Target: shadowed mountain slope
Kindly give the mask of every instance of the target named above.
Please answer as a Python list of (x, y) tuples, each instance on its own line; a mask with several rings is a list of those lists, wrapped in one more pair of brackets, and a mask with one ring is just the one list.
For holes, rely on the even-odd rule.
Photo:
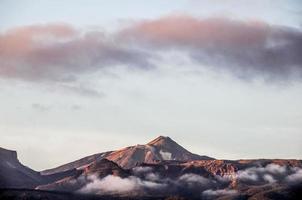
[(2, 148), (0, 148), (0, 188), (27, 188), (29, 189), (34, 188), (39, 185), (44, 184), (50, 183), (61, 179), (66, 177), (73, 176), (79, 172), (75, 169), (68, 170), (61, 172), (49, 175), (41, 175), (41, 173), (33, 170), (21, 164), (18, 159), (16, 151), (13, 151)]
[(43, 179), (40, 175), (40, 173), (33, 170), (21, 164), (18, 159), (16, 151), (13, 151), (2, 148), (0, 148), (0, 188), (7, 187), (5, 188), (10, 188), (12, 187), (17, 188), (21, 188), (25, 186), (29, 188), (31, 188), (38, 184), (39, 184), (43, 183)]

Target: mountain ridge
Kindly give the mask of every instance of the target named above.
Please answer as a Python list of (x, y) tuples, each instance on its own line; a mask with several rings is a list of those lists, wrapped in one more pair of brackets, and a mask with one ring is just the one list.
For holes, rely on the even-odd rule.
[[(143, 199), (147, 196), (154, 200), (159, 196), (165, 197), (174, 196), (185, 197), (189, 199), (200, 199), (202, 194), (202, 199), (215, 199), (219, 197), (226, 199), (241, 199), (255, 198), (261, 200), (271, 200), (275, 198), (284, 199), (290, 199), (292, 193), (301, 189), (299, 186), (302, 181), (302, 161), (294, 159), (260, 159), (220, 160), (191, 153), (167, 136), (160, 136), (143, 145), (136, 145), (123, 148), (119, 150), (90, 155), (70, 163), (51, 169), (37, 172), (21, 164), (18, 159), (17, 152), (0, 148), (0, 188), (6, 195), (17, 196), (23, 199), (21, 188), (25, 188), (24, 192), (29, 196), (45, 195), (47, 199), (51, 193), (43, 193), (42, 191), (64, 192), (71, 194), (85, 193), (98, 195), (107, 195), (111, 198), (120, 197), (135, 199)], [(65, 200), (64, 196), (58, 194), (59, 200)], [(14, 189), (19, 189), (20, 193), (16, 193)]]

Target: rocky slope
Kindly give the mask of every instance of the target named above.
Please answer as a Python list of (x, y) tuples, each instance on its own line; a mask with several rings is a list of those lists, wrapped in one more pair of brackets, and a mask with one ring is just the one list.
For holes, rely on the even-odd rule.
[(128, 169), (133, 167), (141, 163), (155, 163), (159, 161), (168, 160), (188, 161), (195, 160), (203, 160), (214, 159), (207, 156), (202, 156), (192, 153), (185, 149), (170, 138), (168, 137), (160, 136), (145, 145), (137, 145), (124, 148), (119, 150), (101, 153), (95, 154), (55, 168), (42, 171), (41, 174), (47, 175), (64, 171), (74, 169), (74, 168), (79, 169), (83, 168), (94, 162), (96, 162), (104, 158), (112, 161), (116, 163), (122, 167)]
[(79, 190), (83, 187), (90, 182), (92, 177), (101, 179), (109, 175), (111, 175), (121, 177), (126, 177), (130, 175), (128, 171), (120, 167), (115, 163), (109, 160), (105, 159), (100, 159), (102, 160), (95, 161), (93, 162), (89, 165), (79, 170), (76, 171), (79, 172), (71, 176), (65, 177), (63, 179), (47, 184), (36, 187), (36, 189), (41, 190), (54, 191), (58, 191), (73, 192)]
[(65, 164), (55, 168), (42, 171), (41, 172), (42, 175), (48, 175), (53, 174), (70, 170), (75, 169), (80, 169), (84, 168), (94, 162), (96, 162), (103, 159), (104, 158), (109, 154), (112, 152), (103, 152), (105, 153), (100, 153), (88, 156), (70, 163)]
[(169, 160), (188, 161), (195, 160), (214, 159), (207, 156), (201, 156), (190, 152), (185, 149), (170, 138), (169, 137), (159, 136), (159, 137), (144, 145), (138, 145), (129, 147), (110, 153), (106, 158), (115, 162), (121, 166), (125, 168), (131, 168), (140, 163), (154, 163), (158, 161)]

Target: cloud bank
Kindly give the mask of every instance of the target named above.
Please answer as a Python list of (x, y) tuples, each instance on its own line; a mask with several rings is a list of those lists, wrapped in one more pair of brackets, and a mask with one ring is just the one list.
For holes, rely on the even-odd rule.
[(152, 182), (150, 181), (142, 180), (138, 177), (132, 176), (126, 178), (122, 178), (117, 176), (109, 175), (103, 178), (104, 179), (99, 179), (97, 176), (93, 175), (94, 176), (89, 176), (90, 182), (85, 187), (80, 190), (80, 192), (85, 193), (126, 193), (134, 191), (142, 191), (145, 189), (157, 189), (165, 187), (166, 185), (159, 183)]
[(231, 186), (235, 178), (237, 184), (244, 185), (263, 186), (278, 184), (289, 187), (298, 185), (302, 183), (302, 172), (301, 168), (294, 167), (282, 166), (275, 164), (269, 164), (265, 166), (253, 167), (241, 170), (237, 172), (231, 177), (216, 176), (210, 177), (205, 177), (197, 174), (187, 173), (177, 176), (173, 178), (169, 177), (164, 177), (158, 173), (154, 173), (152, 167), (137, 167), (133, 169), (134, 175), (122, 178), (117, 176), (109, 175), (103, 178), (99, 178), (97, 174), (88, 176), (88, 183), (78, 191), (82, 193), (107, 194), (123, 194), (160, 195), (174, 195), (193, 196), (197, 198), (211, 199), (215, 199), (222, 196), (237, 196), (241, 193)]
[(236, 175), (236, 177), (240, 183), (242, 183), (252, 185), (271, 184), (275, 183), (292, 184), (302, 183), (302, 171), (300, 168), (292, 167), (281, 166), (276, 164), (268, 164), (267, 166), (263, 167), (253, 167), (238, 171)]
[(88, 73), (93, 73), (103, 68), (121, 65), (129, 67), (139, 66), (141, 68), (147, 68), (151, 66), (147, 61), (148, 55), (140, 51), (131, 49), (118, 44), (108, 36), (107, 38), (103, 32), (84, 31), (78, 30), (66, 24), (47, 24), (43, 25), (35, 25), (16, 28), (0, 34), (0, 77), (7, 78), (21, 79), (27, 81), (45, 81), (66, 82), (75, 81), (78, 76)]
[(240, 21), (223, 18), (210, 18), (200, 19), (189, 16), (169, 16), (158, 19), (141, 22), (121, 32), (121, 38), (130, 40), (133, 44), (144, 45), (150, 48), (160, 49), (165, 51), (172, 50), (180, 50), (188, 53), (190, 58), (203, 65), (207, 65), (216, 70), (224, 70), (238, 76), (246, 78), (251, 78), (257, 76), (274, 79), (286, 79), (295, 76), (301, 79), (302, 75), (302, 30), (293, 28), (268, 24), (261, 21)]
[[(302, 31), (296, 28), (273, 25), (260, 21), (240, 21), (224, 18), (199, 18), (183, 15), (173, 15), (151, 20), (145, 20), (126, 26), (115, 32), (108, 33), (103, 31), (78, 29), (66, 24), (42, 24), (14, 28), (0, 34), (0, 78), (24, 80), (34, 82), (42, 81), (61, 82), (75, 82), (81, 76), (98, 72), (103, 69), (114, 68), (118, 66), (133, 69), (151, 69), (155, 67), (160, 68), (163, 64), (162, 59), (166, 52), (175, 51), (180, 52), (201, 67), (207, 67), (220, 73), (229, 73), (237, 77), (248, 79), (257, 77), (277, 80), (302, 79)], [(157, 61), (156, 67), (152, 61), (155, 57)], [(190, 63), (184, 63), (190, 67)]]
[[(202, 195), (202, 191), (211, 190), (215, 190), (224, 185), (217, 179), (213, 178), (213, 179), (204, 177), (199, 175), (190, 173), (182, 175), (173, 179), (172, 178), (162, 177), (158, 174), (154, 174), (149, 167), (138, 167), (134, 172), (139, 174), (123, 178), (113, 175), (109, 175), (103, 178), (99, 178), (97, 174), (88, 176), (88, 183), (77, 192), (83, 193), (104, 194), (153, 194), (159, 195), (176, 194), (180, 194), (200, 197)], [(228, 195), (227, 193), (224, 195)]]

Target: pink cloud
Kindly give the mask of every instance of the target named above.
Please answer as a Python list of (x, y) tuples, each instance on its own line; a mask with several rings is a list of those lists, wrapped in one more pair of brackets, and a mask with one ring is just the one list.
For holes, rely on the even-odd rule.
[(21, 79), (29, 81), (43, 80), (60, 81), (75, 80), (74, 77), (81, 73), (95, 72), (104, 67), (119, 65), (148, 67), (147, 58), (147, 56), (140, 52), (118, 44), (110, 38), (105, 37), (104, 33), (100, 32), (83, 32), (65, 24), (48, 24), (44, 25), (35, 25), (16, 28), (9, 30), (4, 33), (0, 34), (0, 77)]
[(0, 55), (3, 56), (16, 56), (23, 55), (32, 51), (34, 47), (39, 46), (41, 41), (49, 39), (60, 39), (69, 38), (73, 36), (77, 33), (72, 27), (65, 24), (49, 24), (47, 25), (35, 25), (23, 27), (15, 28), (8, 31), (0, 35), (0, 50), (1, 48)]
[(270, 29), (268, 24), (258, 21), (251, 21), (247, 22), (241, 21), (237, 21), (221, 18), (212, 18), (200, 19), (187, 16), (167, 16), (159, 19), (140, 22), (133, 26), (121, 32), (121, 36), (124, 37), (135, 40), (145, 40), (150, 41), (158, 45), (177, 45), (208, 46), (218, 44), (226, 46), (239, 46), (262, 45), (267, 39)]
[(207, 18), (203, 19), (182, 15), (174, 15), (152, 20), (146, 20), (135, 23), (114, 33), (108, 34), (98, 31), (86, 31), (77, 29), (65, 24), (51, 24), (27, 26), (12, 29), (0, 34), (0, 78), (11, 78), (29, 81), (75, 81), (80, 74), (97, 72), (104, 68), (119, 66), (146, 69), (153, 67), (150, 58), (158, 58), (160, 63), (161, 51), (177, 50), (183, 52), (194, 62), (203, 66), (209, 66), (214, 70), (226, 72), (245, 78), (261, 77), (277, 79), (286, 79), (292, 76), (302, 78), (302, 30), (272, 25), (259, 21), (240, 21), (222, 18)]
[(294, 28), (272, 25), (259, 21), (241, 21), (223, 18), (208, 18), (202, 19), (184, 15), (174, 15), (152, 20), (147, 20), (139, 22), (121, 31), (119, 35), (119, 39), (126, 42), (146, 48), (157, 49), (168, 51), (172, 49), (187, 52), (192, 60), (203, 65), (207, 65), (212, 67), (212, 69), (224, 70), (240, 77), (249, 78), (259, 76), (271, 79), (286, 79), (293, 76), (300, 78), (302, 77), (302, 31)]

